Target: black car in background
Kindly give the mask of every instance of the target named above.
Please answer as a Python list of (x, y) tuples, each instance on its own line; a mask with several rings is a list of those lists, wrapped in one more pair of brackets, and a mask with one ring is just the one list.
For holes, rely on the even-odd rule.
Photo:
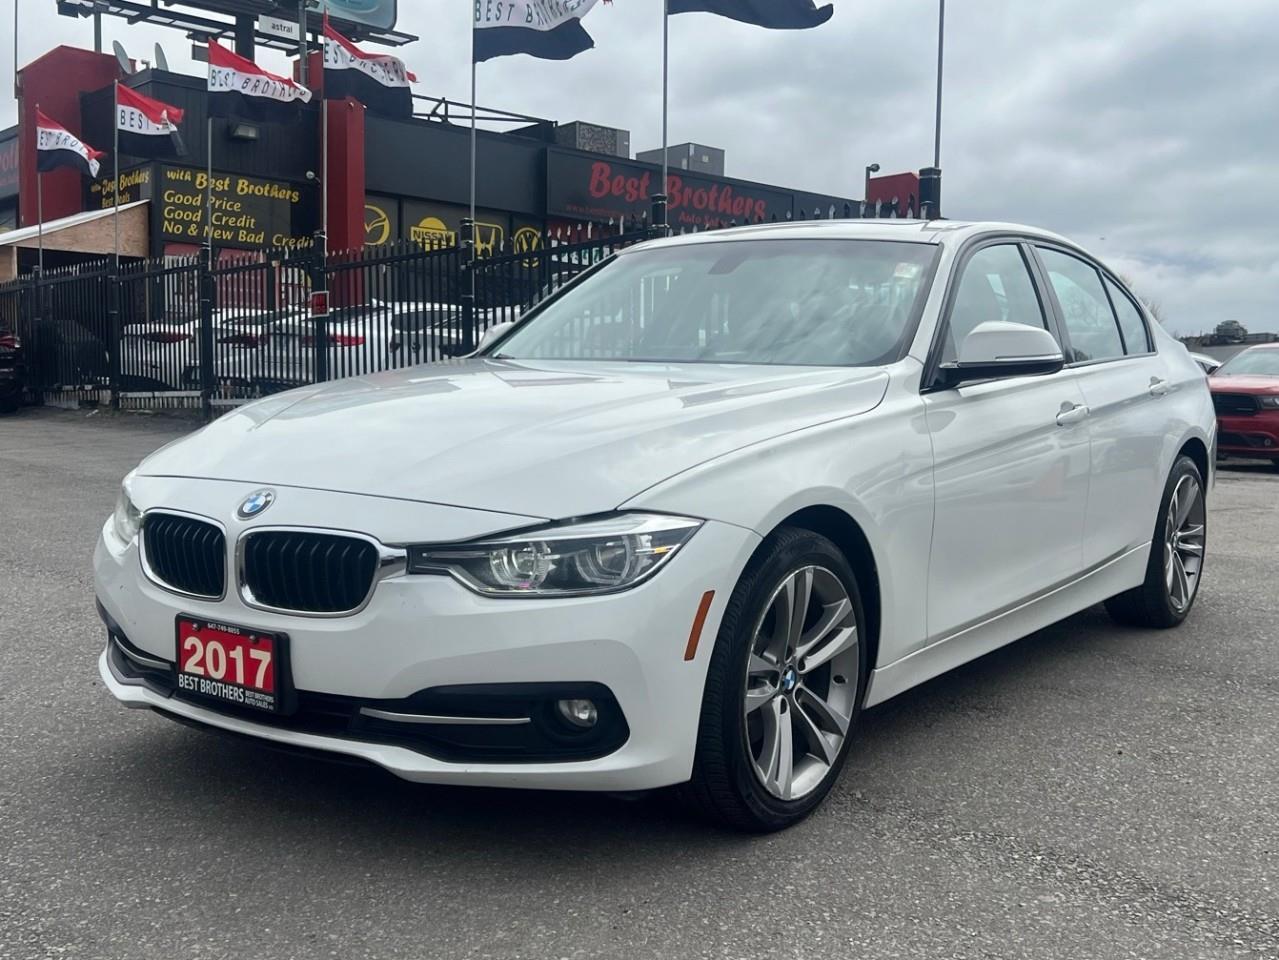
[(7, 332), (0, 328), (0, 413), (11, 413), (20, 406), (24, 398), (26, 383), (26, 375), (21, 342), (15, 334)]

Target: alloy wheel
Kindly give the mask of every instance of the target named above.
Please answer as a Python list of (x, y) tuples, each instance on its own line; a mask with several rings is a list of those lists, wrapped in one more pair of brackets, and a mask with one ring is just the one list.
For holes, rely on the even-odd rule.
[(1178, 614), (1187, 610), (1194, 598), (1199, 584), (1205, 548), (1206, 510), (1202, 487), (1198, 479), (1187, 473), (1178, 482), (1171, 497), (1166, 519), (1164, 557), (1165, 579), (1170, 602)]
[(834, 573), (822, 566), (805, 566), (790, 573), (775, 590), (753, 631), (746, 679), (745, 706), (747, 747), (756, 776), (770, 795), (785, 801), (799, 800), (817, 788), (840, 756), (855, 712), (859, 673), (859, 641), (855, 608), (846, 587)]

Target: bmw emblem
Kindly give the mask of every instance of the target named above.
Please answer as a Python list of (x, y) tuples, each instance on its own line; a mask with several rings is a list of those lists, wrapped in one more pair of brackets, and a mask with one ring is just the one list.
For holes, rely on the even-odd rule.
[(242, 502), (237, 511), (238, 518), (247, 520), (258, 516), (271, 506), (275, 499), (275, 492), (266, 488), (253, 493)]

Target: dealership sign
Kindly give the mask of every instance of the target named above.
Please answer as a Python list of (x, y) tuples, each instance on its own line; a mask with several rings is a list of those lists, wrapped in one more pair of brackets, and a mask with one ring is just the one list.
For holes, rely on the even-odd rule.
[[(397, 20), (397, 0), (323, 0), (323, 10), (333, 19), (381, 30), (392, 30)], [(278, 3), (272, 12), (278, 15), (273, 18), (266, 12), (272, 5), (264, 2), (250, 3), (245, 0), (182, 0), (182, 5), (212, 12), (238, 16), (247, 13), (265, 14), (268, 19), (279, 20), (287, 18), (292, 21), (296, 29), (298, 3), (294, 0)], [(64, 15), (85, 17), (101, 12), (102, 3), (92, 0), (58, 0), (58, 12)], [(259, 29), (268, 35), (285, 38), (278, 25), (265, 25), (259, 20)], [(138, 17), (144, 21), (150, 18), (144, 13)]]
[[(316, 219), (315, 189), (297, 184), (215, 172), (212, 181), (212, 242), (215, 247), (251, 249), (310, 246)], [(198, 245), (205, 241), (208, 176), (204, 170), (164, 164), (146, 166), (121, 173), (118, 183), (109, 177), (94, 181), (89, 185), (90, 208), (106, 209), (114, 206), (117, 186), (121, 206), (138, 200), (151, 200), (155, 208), (155, 227), (162, 242)]]
[(19, 177), (19, 162), (20, 158), (18, 140), (16, 135), (0, 141), (0, 198), (11, 196), (18, 193)]
[[(212, 241), (214, 246), (248, 248), (310, 246), (314, 227), (314, 189), (290, 183), (215, 172), (212, 182)], [(206, 191), (209, 183), (206, 171), (174, 166), (161, 166), (159, 170), (158, 198), (160, 235), (164, 241), (198, 244), (203, 242), (206, 229)]]
[[(644, 216), (651, 211), (651, 197), (661, 176), (656, 167), (608, 157), (593, 158), (552, 152), (550, 156), (549, 215), (594, 220)], [(791, 214), (793, 198), (790, 194), (752, 183), (711, 178), (681, 170), (669, 171), (667, 182), (668, 218), (673, 226), (707, 227), (736, 222), (783, 219)]]
[(91, 181), (88, 187), (89, 200), (87, 205), (88, 209), (109, 209), (117, 204), (116, 194), (118, 189), (119, 194), (118, 205), (124, 205), (138, 201), (153, 199), (153, 169), (150, 165), (119, 173), (118, 178), (106, 177)]

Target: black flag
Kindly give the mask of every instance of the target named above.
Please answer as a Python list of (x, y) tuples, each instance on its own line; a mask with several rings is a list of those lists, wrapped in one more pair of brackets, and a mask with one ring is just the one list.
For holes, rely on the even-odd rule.
[(804, 29), (818, 26), (828, 21), (833, 14), (833, 6), (829, 4), (818, 8), (812, 0), (669, 0), (668, 12), (672, 14), (699, 12), (711, 13), (754, 25), (772, 29)]
[(145, 96), (122, 84), (116, 84), (116, 124), (120, 153), (133, 157), (154, 158), (185, 157), (186, 152), (178, 127), (184, 117), (184, 110)]
[(323, 91), (325, 100), (340, 100), (349, 97), (361, 102), (372, 112), (391, 117), (408, 118), (413, 114), (411, 83), (416, 82), (416, 78), (399, 58), (386, 54), (373, 54), (365, 52), (331, 26), (326, 16), (323, 27)]

